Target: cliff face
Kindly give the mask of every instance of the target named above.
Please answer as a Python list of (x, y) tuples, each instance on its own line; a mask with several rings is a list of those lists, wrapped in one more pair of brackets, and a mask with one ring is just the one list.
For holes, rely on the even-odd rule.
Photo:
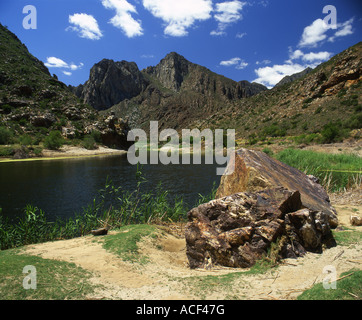
[(138, 95), (147, 87), (148, 83), (145, 79), (135, 63), (123, 61), (119, 62), (115, 62), (111, 60), (104, 59), (92, 67), (89, 80), (83, 85), (77, 88), (74, 92), (85, 102), (92, 106), (97, 110), (104, 110), (109, 108), (123, 100), (132, 98)]

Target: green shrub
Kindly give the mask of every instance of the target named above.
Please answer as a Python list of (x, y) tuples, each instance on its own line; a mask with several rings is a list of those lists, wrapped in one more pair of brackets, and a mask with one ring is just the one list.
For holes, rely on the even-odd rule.
[(23, 135), (19, 137), (19, 142), (22, 146), (23, 145), (27, 146), (32, 145), (32, 138), (28, 135)]
[(334, 123), (331, 122), (324, 126), (322, 132), (321, 130), (322, 139), (321, 143), (330, 143), (339, 142), (343, 140), (347, 135), (347, 131), (350, 131), (344, 127), (340, 121), (339, 120), (338, 122)]
[(12, 140), (12, 133), (11, 131), (4, 127), (0, 127), (0, 145), (3, 145), (10, 144)]
[(102, 141), (101, 132), (100, 132), (97, 130), (93, 130), (91, 133), (91, 135), (97, 144), (98, 143), (102, 143)]
[(44, 144), (45, 148), (53, 150), (57, 150), (64, 144), (64, 140), (60, 132), (58, 131), (52, 131), (45, 139)]
[(82, 144), (83, 147), (88, 150), (95, 150), (97, 148), (95, 140), (92, 135), (88, 135), (84, 137)]

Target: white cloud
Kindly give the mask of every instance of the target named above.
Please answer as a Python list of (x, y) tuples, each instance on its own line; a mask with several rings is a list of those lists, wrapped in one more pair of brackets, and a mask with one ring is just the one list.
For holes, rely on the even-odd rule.
[(320, 62), (328, 60), (332, 55), (332, 53), (326, 51), (305, 53), (299, 49), (294, 51), (293, 51), (290, 46), (289, 51), (289, 58), (290, 59), (285, 62), (290, 64), (294, 63), (291, 61), (295, 60), (300, 59), (304, 61), (311, 62)]
[(222, 66), (230, 67), (231, 66), (235, 66), (236, 69), (241, 69), (239, 70), (246, 68), (248, 65), (248, 63), (241, 59), (242, 58), (236, 57), (229, 60), (221, 61), (220, 64)]
[[(53, 68), (70, 69), (71, 71), (75, 71), (82, 68), (84, 65), (85, 64), (81, 63), (78, 65), (71, 63), (69, 64), (61, 59), (60, 59), (56, 57), (47, 57), (47, 59), (45, 65), (45, 66), (49, 68)], [(72, 74), (72, 72), (63, 70), (65, 71), (62, 71), (64, 75), (71, 76)]]
[(70, 30), (78, 32), (79, 36), (83, 38), (94, 40), (99, 40), (103, 35), (99, 28), (97, 21), (92, 15), (90, 15), (83, 13), (77, 14), (79, 13), (72, 15), (69, 16), (69, 23), (74, 25), (73, 26), (69, 26), (66, 30)]
[(302, 59), (305, 61), (311, 62), (316, 61), (324, 61), (328, 60), (331, 56), (332, 55), (330, 52), (324, 51), (323, 52), (319, 52), (317, 53), (311, 52), (307, 54), (303, 54)]
[(336, 37), (341, 37), (353, 34), (352, 25), (354, 18), (351, 18), (345, 22), (337, 24), (337, 30), (334, 35), (328, 38), (328, 36), (326, 33), (330, 30), (334, 30), (330, 26), (325, 23), (322, 19), (317, 19), (310, 25), (305, 28), (303, 32), (302, 37), (299, 43), (299, 47), (315, 47), (323, 41), (328, 39), (329, 42), (333, 42)]
[(257, 74), (258, 78), (253, 81), (254, 82), (260, 83), (270, 88), (274, 86), (281, 80), (286, 76), (287, 76), (303, 71), (306, 67), (302, 65), (298, 64), (292, 64), (286, 63), (288, 64), (269, 66), (260, 68), (255, 70), (256, 75)]
[(143, 35), (143, 31), (140, 20), (135, 20), (131, 14), (133, 13), (137, 14), (136, 8), (131, 4), (125, 0), (102, 0), (102, 3), (105, 8), (110, 9), (116, 10), (116, 14), (109, 22), (114, 26), (120, 29), (124, 32), (126, 36), (130, 38)]
[(313, 47), (317, 46), (318, 43), (326, 39), (327, 37), (326, 33), (328, 29), (327, 25), (325, 23), (322, 19), (317, 19), (310, 25), (304, 28), (303, 35), (302, 33), (302, 38), (299, 43), (300, 48), (301, 47)]
[(45, 66), (51, 68), (68, 68), (68, 64), (62, 60), (58, 58), (54, 57), (47, 57), (47, 62), (46, 60)]
[(216, 30), (213, 31), (209, 34), (214, 35), (222, 35), (226, 34), (224, 30), (231, 24), (236, 22), (242, 19), (241, 11), (246, 3), (247, 2), (243, 2), (237, 0), (229, 1), (216, 4), (214, 19), (218, 22), (218, 26)]
[(211, 13), (213, 9), (211, 0), (143, 0), (143, 4), (146, 9), (151, 12), (154, 16), (163, 20), (165, 24), (164, 34), (177, 37), (186, 36), (188, 33), (187, 29), (193, 26), (196, 21), (203, 21), (211, 18)]
[(354, 18), (351, 18), (345, 22), (337, 25), (337, 29), (340, 28), (333, 36), (328, 39), (329, 42), (334, 42), (335, 38), (340, 37), (341, 37), (353, 34), (352, 24), (354, 20)]
[(301, 50), (295, 50), (295, 51), (290, 53), (290, 59), (292, 60), (301, 58), (304, 54)]
[(231, 59), (230, 60), (222, 61), (221, 60), (220, 65), (225, 66), (231, 66), (235, 65), (239, 63), (240, 60), (241, 62), (241, 58), (237, 57)]

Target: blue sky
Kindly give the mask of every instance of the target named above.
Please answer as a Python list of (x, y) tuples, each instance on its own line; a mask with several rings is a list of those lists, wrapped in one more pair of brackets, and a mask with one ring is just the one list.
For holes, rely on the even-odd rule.
[[(59, 79), (67, 84), (77, 85), (88, 80), (90, 67), (104, 58), (116, 60), (135, 61), (140, 69), (155, 65), (170, 52), (176, 51), (190, 61), (205, 66), (211, 70), (237, 81), (243, 80), (254, 81), (272, 87), (283, 77), (300, 71), (309, 66), (314, 67), (332, 56), (361, 41), (362, 5), (360, 0), (307, 0), (303, 1), (279, 0), (228, 0), (68, 0), (0, 0), (0, 23), (6, 26), (19, 37), (33, 55), (42, 60)], [(27, 4), (36, 7), (36, 29), (25, 29), (23, 23), (30, 12), (23, 13), (23, 9)], [(335, 7), (336, 15), (331, 15), (335, 10), (322, 11), (328, 4)], [(33, 20), (25, 20), (32, 24)]]

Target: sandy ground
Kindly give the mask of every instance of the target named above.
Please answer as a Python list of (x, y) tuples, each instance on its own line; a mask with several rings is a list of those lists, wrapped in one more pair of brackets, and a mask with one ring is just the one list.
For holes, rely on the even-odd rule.
[[(185, 239), (177, 232), (168, 229), (168, 233), (164, 231), (156, 238), (146, 238), (139, 245), (140, 253), (148, 257), (149, 262), (142, 265), (123, 261), (117, 256), (105, 250), (102, 246), (102, 237), (87, 236), (75, 239), (28, 246), (25, 251), (26, 254), (39, 255), (43, 258), (61, 260), (72, 262), (91, 272), (95, 276), (90, 280), (95, 284), (103, 285), (89, 299), (157, 300), (230, 299), (294, 299), (305, 290), (311, 287), (316, 283), (322, 282), (326, 275), (323, 271), (326, 266), (332, 266), (336, 268), (338, 275), (354, 268), (362, 268), (362, 243), (356, 243), (349, 246), (340, 246), (327, 250), (322, 254), (308, 253), (305, 257), (294, 260), (289, 259), (284, 261), (278, 268), (274, 268), (264, 274), (254, 275), (240, 274), (230, 283), (226, 286), (216, 286), (211, 282), (206, 290), (202, 289), (201, 285), (206, 276), (218, 276), (236, 272), (240, 273), (248, 270), (216, 267), (210, 270), (190, 270), (187, 263)], [(346, 199), (336, 195), (333, 203), (338, 212), (340, 224), (355, 229), (362, 231), (362, 227), (352, 227), (348, 221), (351, 214), (362, 214), (361, 198), (357, 192), (356, 196), (350, 196)], [(347, 204), (343, 201), (348, 201), (353, 204)]]
[(22, 159), (4, 158), (0, 158), (0, 162), (10, 162), (33, 161), (41, 161), (50, 160), (67, 159), (78, 158), (91, 157), (111, 155), (118, 155), (125, 154), (128, 152), (123, 150), (113, 149), (101, 146), (94, 150), (88, 150), (84, 148), (73, 146), (64, 146), (58, 150), (52, 150), (44, 149), (42, 152), (42, 157), (38, 157)]
[(72, 157), (83, 157), (87, 156), (104, 155), (121, 154), (126, 153), (126, 151), (114, 149), (112, 149), (105, 147), (100, 146), (98, 149), (94, 150), (88, 150), (84, 148), (72, 146), (63, 146), (60, 150), (56, 151), (50, 150), (46, 150), (48, 149), (43, 150), (43, 156), (47, 158), (51, 158)]

